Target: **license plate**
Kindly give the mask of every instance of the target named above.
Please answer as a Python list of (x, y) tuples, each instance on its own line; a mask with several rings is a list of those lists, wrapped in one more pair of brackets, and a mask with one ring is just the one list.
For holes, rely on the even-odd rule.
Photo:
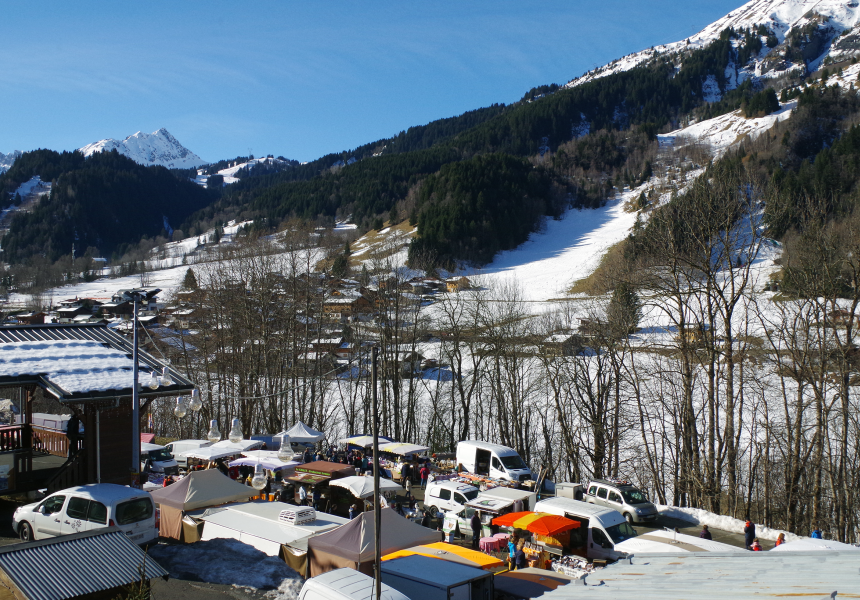
[(142, 532), (141, 534), (133, 535), (129, 536), (129, 539), (134, 540), (136, 540), (143, 539), (144, 535)]

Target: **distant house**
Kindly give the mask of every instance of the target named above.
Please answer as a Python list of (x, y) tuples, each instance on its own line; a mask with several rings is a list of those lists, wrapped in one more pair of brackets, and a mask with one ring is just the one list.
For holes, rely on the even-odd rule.
[[(146, 287), (142, 288), (136, 288), (143, 291), (143, 297), (139, 305), (139, 310), (156, 310), (158, 307), (158, 294), (162, 291), (158, 288), (152, 287)], [(113, 295), (112, 300), (113, 303), (119, 303), (130, 300), (129, 299), (128, 295), (134, 290), (126, 289), (120, 289)]]
[(471, 283), (469, 279), (463, 276), (450, 278), (445, 280), (446, 290), (449, 292), (458, 292), (462, 290), (467, 290), (472, 288)]
[(336, 337), (318, 338), (309, 342), (310, 349), (316, 352), (330, 352), (334, 353), (338, 351), (345, 340), (341, 335)]
[(133, 312), (133, 304), (127, 301), (113, 302), (102, 304), (100, 308), (104, 316), (108, 318), (112, 318), (131, 319)]
[(323, 316), (329, 320), (344, 322), (351, 320), (356, 314), (368, 314), (373, 312), (373, 306), (369, 300), (362, 294), (358, 292), (344, 291), (337, 291), (323, 301)]
[(581, 347), (580, 340), (578, 336), (568, 333), (557, 333), (549, 336), (542, 341), (540, 345), (541, 353), (546, 356), (574, 356)]
[(18, 323), (23, 324), (44, 324), (45, 320), (46, 313), (40, 311), (38, 312), (33, 312), (22, 314), (16, 316)]

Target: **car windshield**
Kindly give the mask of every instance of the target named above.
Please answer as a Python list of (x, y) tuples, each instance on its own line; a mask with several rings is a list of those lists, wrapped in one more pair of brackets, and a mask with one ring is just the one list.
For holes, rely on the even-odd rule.
[(636, 488), (629, 488), (620, 490), (625, 502), (629, 504), (639, 504), (648, 503), (649, 501), (645, 493)]
[(479, 492), (479, 490), (472, 490), (464, 492), (465, 497), (469, 500), (473, 500), (478, 496)]
[(165, 448), (161, 449), (157, 449), (151, 450), (148, 453), (149, 458), (153, 461), (168, 461), (172, 460), (172, 456), (169, 451)]
[(616, 544), (632, 538), (637, 537), (637, 534), (633, 527), (625, 521), (625, 522), (606, 528), (606, 530), (613, 542)]
[(501, 460), (506, 469), (526, 469), (527, 467), (519, 455), (512, 456), (501, 457)]

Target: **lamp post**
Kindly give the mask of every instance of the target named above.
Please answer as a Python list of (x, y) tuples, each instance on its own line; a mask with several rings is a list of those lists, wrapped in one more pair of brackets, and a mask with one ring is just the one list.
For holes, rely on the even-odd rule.
[[(138, 474), (140, 469), (140, 456), (139, 409), (139, 367), (138, 344), (138, 306), (140, 297), (140, 293), (133, 290), (130, 294), (133, 301), (133, 375), (132, 398), (132, 457), (131, 474)], [(139, 476), (138, 481), (133, 483), (139, 484)]]
[(377, 373), (378, 347), (373, 345), (372, 352), (371, 382), (372, 387), (373, 451), (374, 516), (375, 590), (374, 599), (381, 600), (381, 519), (379, 459), (379, 426), (377, 392)]

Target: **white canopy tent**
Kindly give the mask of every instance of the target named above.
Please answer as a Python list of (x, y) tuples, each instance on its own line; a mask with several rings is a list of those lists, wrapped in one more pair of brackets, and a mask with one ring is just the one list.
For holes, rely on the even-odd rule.
[(254, 466), (258, 464), (262, 465), (265, 469), (273, 471), (278, 471), (286, 469), (290, 471), (294, 471), (295, 467), (303, 464), (297, 461), (283, 462), (278, 458), (278, 452), (261, 450), (248, 451), (243, 452), (241, 457), (228, 463), (231, 467), (238, 466)]
[(297, 422), (293, 427), (277, 435), (278, 438), (289, 437), (291, 442), (300, 443), (313, 443), (324, 440), (326, 436), (325, 434), (312, 428), (301, 422)]
[(254, 448), (259, 448), (264, 442), (257, 440), (244, 440), (235, 444), (225, 440), (208, 447), (199, 448), (191, 450), (185, 453), (185, 457), (210, 461), (242, 454)]
[(402, 455), (419, 454), (427, 451), (429, 447), (414, 444), (399, 442), (392, 442), (379, 445), (380, 451), (389, 452), (395, 454)]
[[(355, 497), (360, 498), (372, 497), (374, 493), (373, 477), (357, 476), (350, 476), (333, 480), (328, 485), (342, 487), (350, 491)], [(399, 484), (387, 479), (380, 478), (379, 486), (380, 492), (395, 491), (402, 491), (403, 489)]]

